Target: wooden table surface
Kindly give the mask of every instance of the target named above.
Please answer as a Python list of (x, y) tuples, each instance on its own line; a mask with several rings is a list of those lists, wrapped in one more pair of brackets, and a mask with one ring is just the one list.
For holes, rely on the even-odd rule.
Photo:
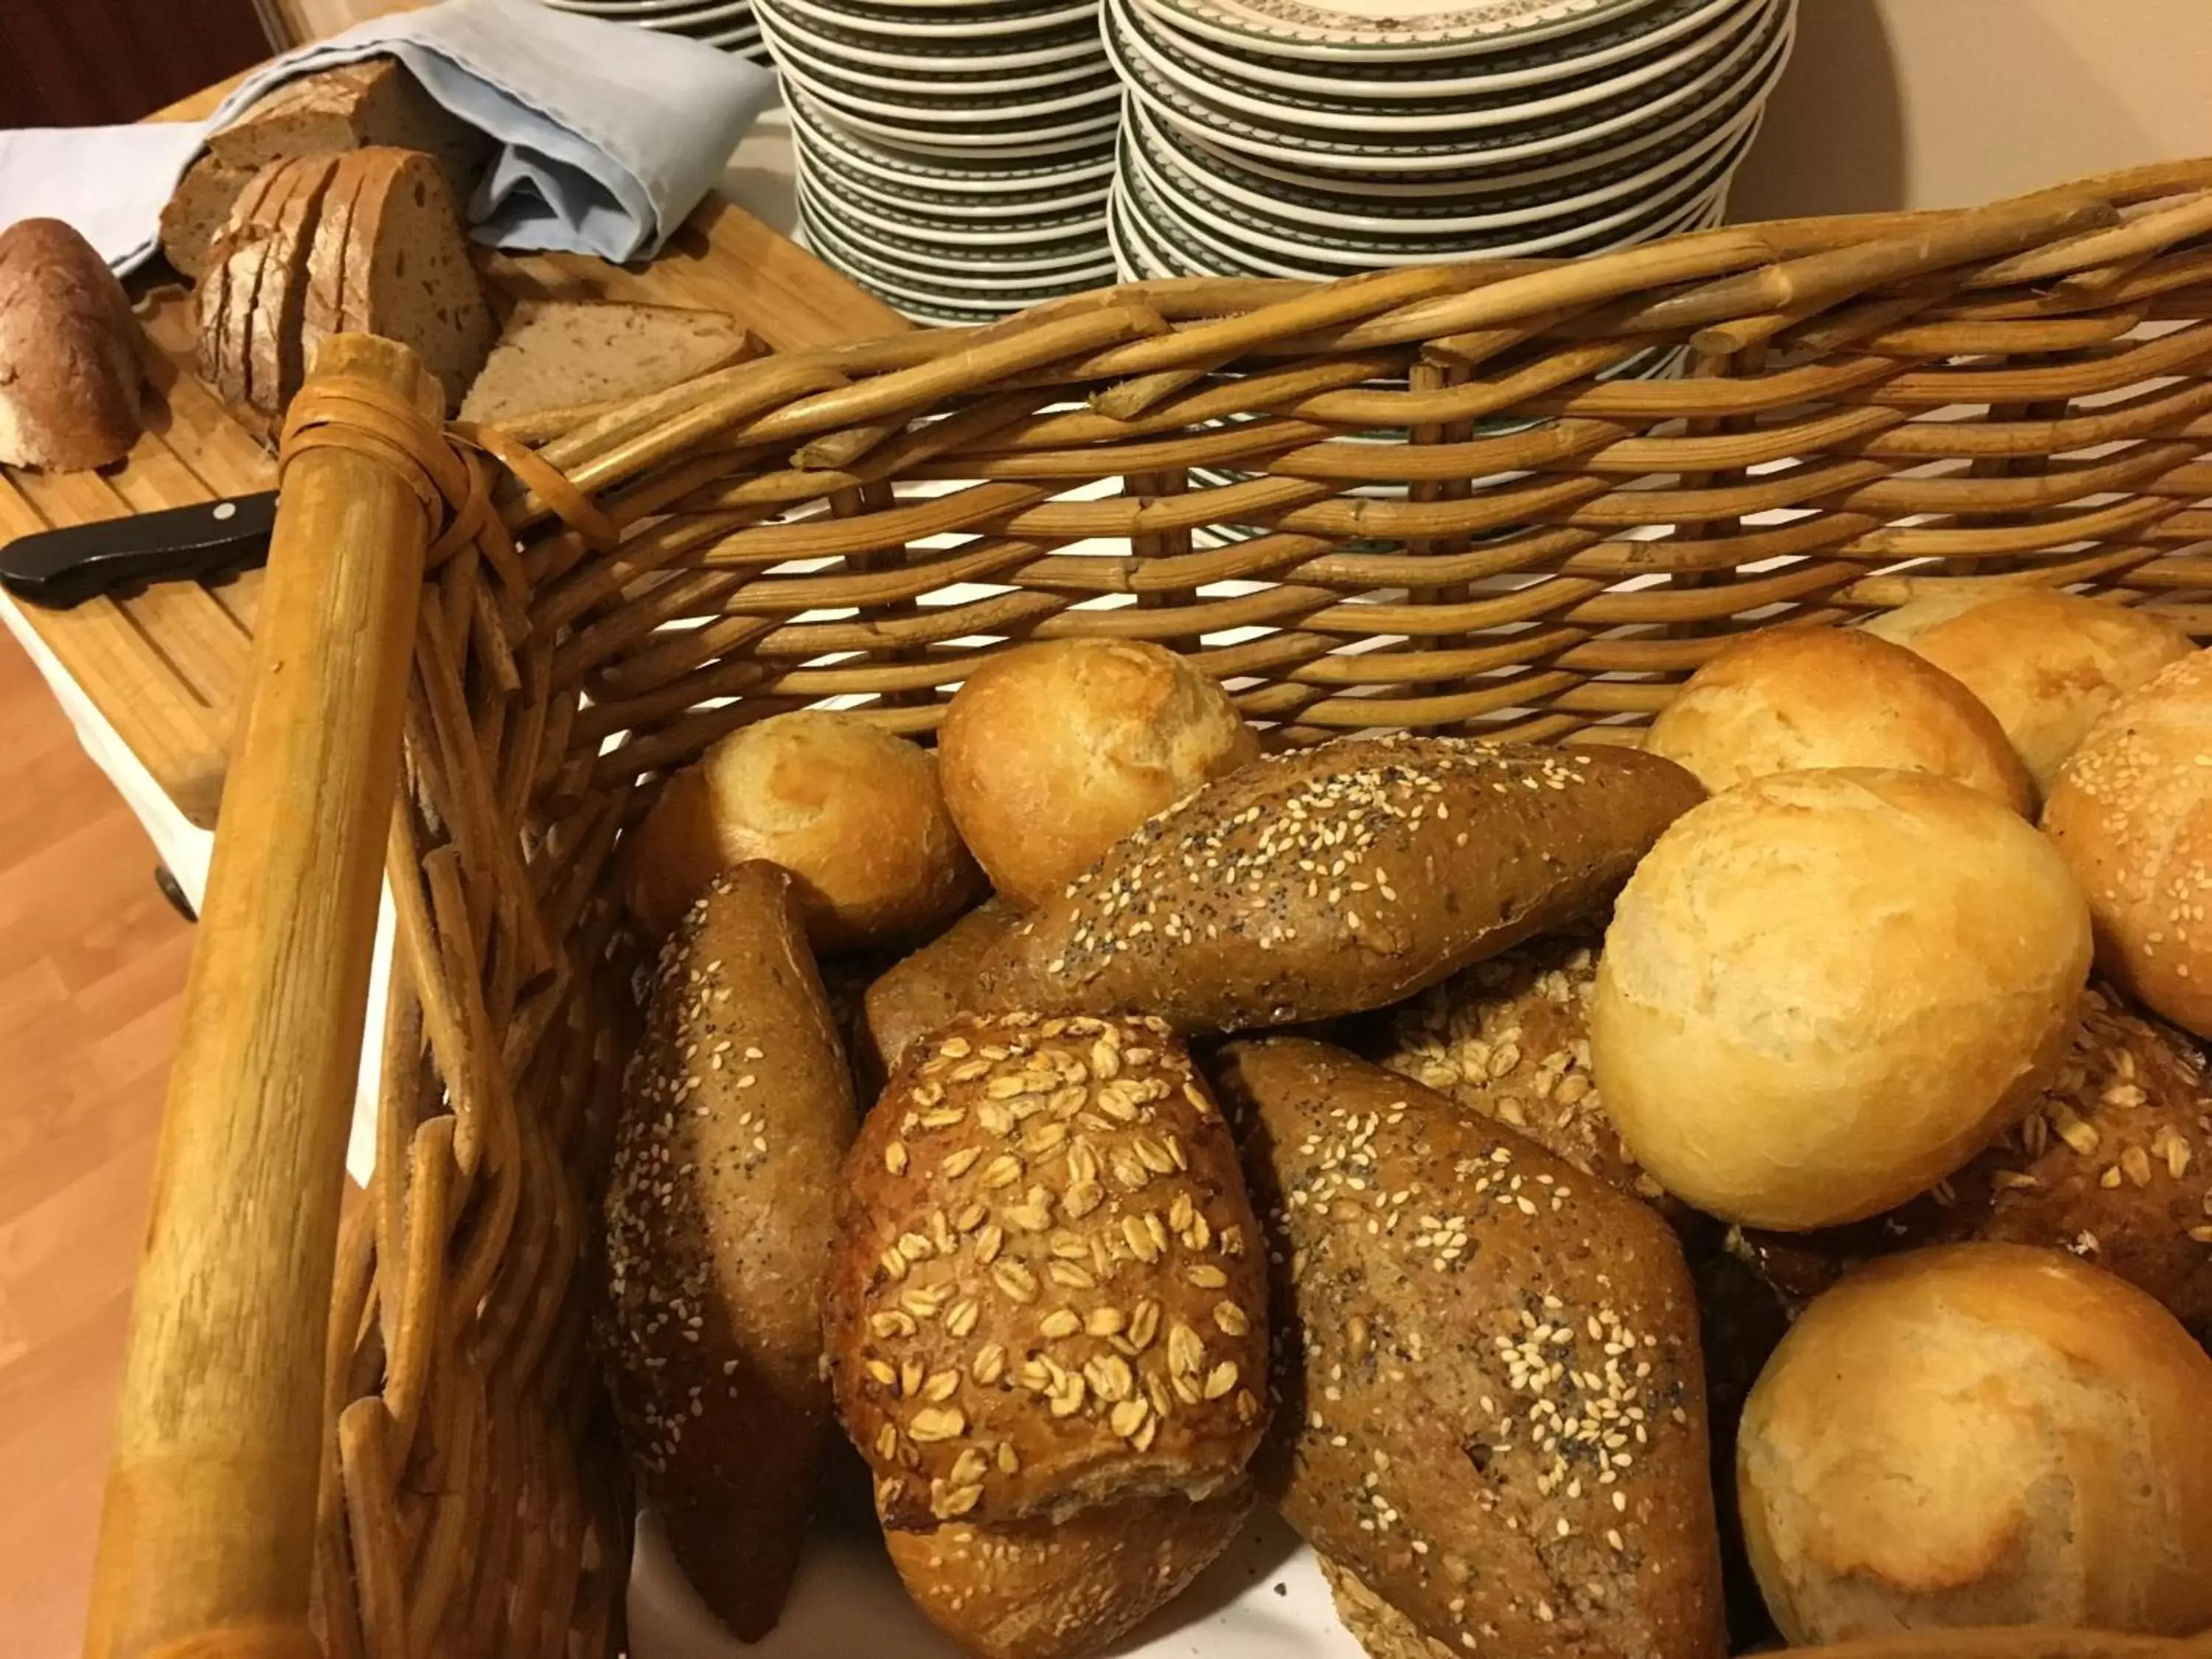
[[(213, 827), (235, 717), (246, 682), (261, 577), (250, 571), (214, 584), (171, 583), (59, 611), (22, 606), (29, 623), (188, 820)], [(728, 200), (710, 195), (650, 266), (623, 267), (576, 255), (491, 256), (487, 262), (494, 285), (509, 293), (652, 301), (716, 309), (733, 315), (777, 350), (789, 350), (885, 333), (907, 326), (896, 313)], [(149, 336), (174, 374), (146, 434), (124, 464), (96, 473), (40, 473), (0, 468), (0, 542), (44, 528), (203, 501), (272, 487), (274, 462), (192, 374), (190, 295), (173, 284), (147, 294), (139, 307)], [(190, 115), (211, 106), (219, 88), (163, 114)]]

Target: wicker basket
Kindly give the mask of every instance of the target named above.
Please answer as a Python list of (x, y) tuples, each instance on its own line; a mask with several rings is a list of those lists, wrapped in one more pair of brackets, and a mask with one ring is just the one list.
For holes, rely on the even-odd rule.
[[(103, 1533), (91, 1652), (369, 1656), (601, 1654), (619, 1643), (629, 1516), (586, 1348), (584, 1259), (632, 1018), (633, 942), (611, 892), (623, 837), (663, 774), (743, 722), (829, 698), (919, 736), (976, 656), (1010, 639), (1099, 635), (1157, 641), (1194, 654), (1277, 744), (1384, 726), (1510, 738), (1630, 740), (1687, 672), (1743, 629), (1846, 618), (1965, 576), (2076, 586), (2156, 603), (2197, 635), (2212, 632), (2212, 161), (2143, 169), (1971, 212), (1805, 222), (1720, 230), (1587, 261), (1408, 269), (1329, 284), (1212, 280), (1138, 284), (1058, 301), (986, 330), (924, 331), (728, 368), (551, 436), (434, 432), (424, 377), (398, 348), (355, 336), (332, 342), (291, 420), (252, 709), (233, 768), (173, 1087)], [(381, 866), (388, 862), (399, 934), (375, 1182), (341, 1224), (341, 1161)]]

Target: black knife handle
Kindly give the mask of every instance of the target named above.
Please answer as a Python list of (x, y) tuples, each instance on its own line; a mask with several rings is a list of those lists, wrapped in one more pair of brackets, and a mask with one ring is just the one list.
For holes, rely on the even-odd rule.
[(155, 581), (203, 579), (265, 562), (277, 499), (274, 491), (38, 532), (0, 546), (0, 586), (23, 599), (50, 608), (69, 608), (97, 595)]

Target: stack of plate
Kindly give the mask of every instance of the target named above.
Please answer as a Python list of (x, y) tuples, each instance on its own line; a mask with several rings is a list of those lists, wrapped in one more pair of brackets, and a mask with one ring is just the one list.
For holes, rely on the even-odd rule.
[(763, 38), (781, 70), (792, 124), (801, 233), (815, 252), (910, 318), (937, 323), (983, 323), (1052, 297), (1111, 282), (1115, 271), (1104, 228), (1121, 92), (1099, 40), (1097, 0), (756, 0)]
[(544, 0), (556, 9), (681, 35), (742, 55), (763, 67), (770, 67), (750, 0)]
[(1109, 220), (1115, 259), (1125, 277), (1236, 274), (1327, 278), (1378, 267), (1484, 257), (1559, 257), (1616, 248), (1716, 222), (1793, 40), (1797, 0), (1103, 0), (1107, 50), (1129, 94)]

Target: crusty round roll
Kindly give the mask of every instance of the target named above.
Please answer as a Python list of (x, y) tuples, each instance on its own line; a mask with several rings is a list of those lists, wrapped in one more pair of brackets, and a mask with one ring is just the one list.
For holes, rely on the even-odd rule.
[(1900, 647), (1851, 629), (1796, 627), (1760, 630), (1735, 641), (1700, 667), (1653, 723), (1644, 747), (1686, 767), (1712, 793), (1775, 773), (1838, 767), (1884, 768), (1949, 776), (2025, 814), (2031, 810), (2030, 778), (1994, 714), (1957, 680)]
[(1916, 1252), (1867, 1267), (1814, 1302), (1778, 1346), (1750, 1398), (1739, 1443), (1738, 1469), (1746, 1535), (1760, 1584), (1778, 1625), (1793, 1644), (1840, 1641), (1918, 1627), (2034, 1625), (2181, 1635), (2212, 1624), (2212, 1358), (2148, 1296), (2062, 1252), (1979, 1243)]
[(2087, 893), (2094, 921), (2100, 969), (2157, 1012), (2200, 1036), (2212, 1036), (2212, 653), (2197, 652), (2167, 666), (2148, 683), (2118, 702), (2070, 757), (2045, 807), (2042, 827), (2069, 863)]
[(627, 885), (631, 908), (649, 930), (663, 933), (719, 870), (752, 858), (775, 863), (793, 874), (811, 941), (821, 951), (904, 941), (949, 920), (980, 890), (981, 878), (945, 809), (934, 758), (927, 750), (848, 714), (804, 709), (761, 720), (720, 738), (691, 767), (672, 777), (631, 839)]
[(1686, 814), (1661, 838), (1618, 899), (1600, 965), (1589, 1031), (1596, 1081), (1627, 1151), (1668, 1191), (1724, 1219), (1794, 1231), (1854, 1219), (1897, 1205), (1955, 1170), (2021, 1117), (2056, 1074), (2090, 963), (2087, 908), (2063, 859), (2026, 821), (1964, 785), (1924, 774), (1844, 769), (1779, 775), (1741, 785)]
[(1996, 716), (2041, 795), (2051, 789), (2061, 766), (2098, 720), (2119, 699), (2195, 648), (2185, 633), (2153, 611), (2131, 609), (2051, 589), (1972, 588), (1919, 599), (1866, 623), (1865, 631), (1901, 645), (1959, 680)]
[(962, 835), (1002, 896), (1026, 908), (1058, 892), (1120, 838), (1194, 788), (1248, 762), (1258, 753), (1257, 738), (1218, 683), (1183, 656), (1152, 643), (1109, 640), (1065, 640), (1029, 645), (985, 660), (963, 684), (947, 708), (937, 738), (945, 796)]
[(1012, 1016), (962, 1018), (933, 1038), (910, 1044), (848, 1158), (826, 1295), (825, 1340), (844, 1426), (874, 1471), (878, 1509), (889, 1526), (923, 1531), (951, 1519), (992, 1526), (1134, 1498), (1211, 1496), (1239, 1480), (1266, 1421), (1266, 1297), (1256, 1229), (1230, 1133), (1181, 1045), (1158, 1020)]
[(1235, 1539), (1254, 1505), (1252, 1488), (1243, 1483), (1197, 1503), (1177, 1496), (1133, 1499), (1093, 1508), (1060, 1520), (1039, 1519), (991, 1528), (955, 1521), (927, 1533), (886, 1529), (888, 1552), (912, 1601), (937, 1627), (980, 1659), (1079, 1659), (1109, 1644), (1182, 1592)]
[(798, 1561), (821, 1458), (834, 1431), (830, 1394), (822, 1376), (821, 1283), (833, 1233), (833, 1185), (857, 1126), (850, 1084), (821, 982), (805, 945), (787, 872), (751, 862), (716, 878), (665, 945), (647, 1008), (645, 1034), (628, 1073), (605, 1209), (605, 1302), (599, 1341), (615, 1413), (641, 1486), (663, 1515), (672, 1553), (704, 1601), (736, 1636), (755, 1641), (775, 1626)]
[(127, 455), (142, 430), (143, 336), (123, 289), (104, 259), (76, 228), (57, 219), (30, 217), (0, 229), (0, 464), (77, 471), (106, 465)]

